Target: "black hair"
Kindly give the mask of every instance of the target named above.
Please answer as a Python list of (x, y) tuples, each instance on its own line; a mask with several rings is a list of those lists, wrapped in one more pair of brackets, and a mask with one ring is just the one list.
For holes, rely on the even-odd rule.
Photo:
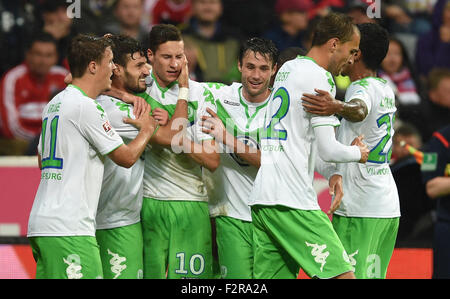
[(138, 52), (145, 57), (145, 53), (141, 43), (137, 40), (131, 37), (124, 35), (113, 35), (108, 37), (112, 44), (112, 49), (114, 58), (113, 59), (115, 63), (121, 66), (125, 67), (128, 61), (128, 54), (131, 54), (131, 59), (135, 59), (133, 56), (134, 53)]
[(257, 37), (253, 37), (246, 40), (240, 48), (239, 55), (239, 61), (242, 65), (243, 58), (247, 52), (247, 51), (251, 51), (255, 53), (258, 53), (266, 57), (271, 61), (273, 67), (277, 63), (279, 54), (278, 50), (274, 43), (271, 40)]
[(33, 47), (34, 43), (38, 42), (53, 43), (57, 49), (58, 45), (58, 44), (55, 38), (50, 34), (46, 32), (42, 31), (41, 31), (32, 35), (26, 44), (26, 50), (30, 50)]
[(182, 41), (182, 37), (181, 32), (176, 26), (169, 24), (158, 24), (153, 26), (149, 34), (149, 48), (154, 54), (160, 45), (165, 43), (169, 41)]
[(293, 59), (300, 55), (302, 56), (306, 55), (307, 51), (304, 49), (300, 47), (289, 47), (279, 53), (279, 57), (277, 63), (278, 68), (282, 68), (281, 67), (285, 62)]
[(389, 47), (389, 35), (386, 29), (378, 24), (374, 23), (365, 23), (356, 25), (360, 31), (361, 35), (359, 48), (361, 52), (362, 56), (362, 60), (366, 67), (374, 71), (378, 70), (388, 51)]

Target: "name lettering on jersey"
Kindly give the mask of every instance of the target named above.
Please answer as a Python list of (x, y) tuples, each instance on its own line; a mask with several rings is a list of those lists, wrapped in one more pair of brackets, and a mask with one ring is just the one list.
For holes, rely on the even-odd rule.
[(317, 263), (321, 264), (320, 271), (323, 272), (323, 268), (326, 263), (326, 259), (329, 255), (330, 254), (329, 251), (324, 252), (324, 251), (327, 247), (326, 244), (321, 245), (308, 243), (309, 242), (305, 242), (305, 243), (308, 247), (312, 247), (311, 254), (314, 258), (314, 261)]
[(101, 115), (101, 118), (104, 118), (105, 114), (105, 112), (103, 108), (100, 104), (96, 102), (96, 107), (99, 111), (101, 113), (100, 117)]
[(380, 105), (380, 107), (386, 108), (390, 109), (395, 108), (395, 99), (386, 97), (385, 97), (381, 100)]
[(368, 174), (372, 176), (375, 175), (386, 175), (390, 173), (390, 171), (389, 167), (380, 168), (376, 167), (368, 167), (366, 168), (367, 174)]
[(56, 180), (60, 181), (62, 179), (62, 175), (61, 173), (49, 172), (42, 172), (41, 177), (41, 179), (48, 180)]
[(328, 78), (328, 82), (330, 85), (331, 86), (330, 93), (332, 93), (335, 87), (335, 84), (332, 76), (331, 73), (327, 72), (326, 71), (326, 75)]
[(269, 151), (280, 152), (284, 152), (284, 149), (282, 145), (263, 145), (261, 149), (263, 150), (261, 151)]
[(288, 76), (291, 73), (289, 72), (279, 72), (276, 77), (275, 80), (275, 82), (281, 82), (287, 80)]
[(112, 256), (112, 257), (109, 262), (110, 262), (111, 268), (111, 272), (115, 274), (114, 279), (118, 278), (121, 274), (127, 267), (128, 266), (124, 265), (121, 264), (126, 262), (126, 258), (124, 257), (119, 256), (119, 254), (111, 252), (109, 248), (107, 250), (108, 254)]
[(68, 256), (66, 257), (68, 258), (63, 258), (64, 263), (68, 265), (67, 269), (66, 267), (66, 272), (68, 279), (79, 279), (83, 277), (83, 275), (81, 272), (82, 269), (80, 256), (76, 254), (72, 254)]
[(60, 101), (59, 103), (53, 104), (50, 105), (48, 109), (47, 113), (52, 113), (59, 112), (60, 107), (61, 103)]
[(359, 85), (362, 87), (366, 89), (367, 89), (367, 88), (369, 84), (369, 83), (366, 79), (362, 79), (353, 83)]
[(224, 86), (225, 86), (225, 84), (216, 82), (207, 82), (206, 85), (207, 83), (208, 87), (212, 89), (213, 88), (215, 88), (217, 90)]

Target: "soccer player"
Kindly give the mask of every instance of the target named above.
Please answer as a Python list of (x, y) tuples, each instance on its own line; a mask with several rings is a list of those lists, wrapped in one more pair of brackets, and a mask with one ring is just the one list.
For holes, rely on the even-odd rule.
[[(234, 83), (229, 86), (221, 86), (218, 91), (213, 91), (216, 95), (217, 114), (210, 110), (212, 117), (203, 117), (204, 132), (213, 134), (216, 141), (220, 143), (221, 163), (214, 173), (204, 173), (207, 181), (210, 209), (210, 214), (215, 223), (217, 249), (222, 278), (235, 279), (253, 279), (253, 230), (251, 222), (251, 213), (248, 203), (250, 192), (260, 164), (260, 135), (263, 128), (265, 111), (271, 91), (269, 87), (270, 79), (275, 74), (278, 51), (272, 41), (259, 38), (252, 38), (243, 43), (239, 54), (238, 67), (241, 74), (241, 83)], [(250, 146), (251, 150), (245, 146)]]
[[(215, 142), (212, 137), (202, 132), (198, 122), (201, 116), (206, 114), (206, 107), (211, 107), (215, 112), (214, 97), (206, 84), (202, 84), (189, 80), (187, 89), (179, 85), (177, 80), (186, 61), (183, 42), (180, 31), (173, 25), (159, 24), (151, 28), (148, 55), (152, 68), (152, 85), (147, 88), (146, 92), (138, 94), (148, 101), (153, 108), (159, 107), (168, 111), (170, 117), (172, 118), (179, 96), (189, 100), (186, 112), (189, 125), (183, 124), (185, 133), (190, 138), (180, 138), (180, 134), (173, 138), (173, 147), (162, 146), (155, 140), (152, 144), (152, 150), (147, 152), (145, 158), (144, 185), (144, 196), (141, 217), (144, 239), (144, 278), (211, 278), (212, 268), (212, 250), (207, 191), (202, 179), (202, 166), (214, 171), (220, 163), (220, 157), (217, 152)], [(174, 122), (172, 126), (177, 127), (182, 123)]]
[(29, 218), (28, 235), (35, 259), (37, 263), (36, 278), (93, 278), (102, 277), (103, 273), (98, 245), (95, 236), (95, 218), (102, 180), (105, 155), (120, 166), (130, 167), (139, 159), (155, 128), (157, 122), (149, 116), (150, 106), (134, 120), (128, 118), (124, 120), (140, 129), (139, 133), (133, 141), (125, 145), (117, 133), (111, 126), (104, 110), (95, 100), (101, 92), (111, 87), (111, 78), (114, 68), (112, 51), (109, 43), (106, 39), (80, 35), (72, 40), (68, 53), (68, 59), (73, 78), (72, 84), (53, 98), (44, 109), (42, 130), (38, 148), (38, 157), (41, 170), (41, 180)]
[(312, 183), (315, 166), (316, 155), (328, 162), (366, 162), (368, 153), (367, 146), (358, 138), (354, 139), (355, 146), (344, 145), (336, 141), (334, 127), (339, 124), (336, 117), (318, 117), (304, 111), (299, 96), (306, 92), (313, 92), (314, 87), (329, 91), (332, 95), (337, 91), (331, 74), (338, 75), (345, 65), (353, 63), (353, 58), (358, 49), (360, 37), (357, 27), (352, 24), (351, 18), (342, 14), (331, 13), (319, 21), (313, 36), (312, 47), (306, 56), (301, 56), (284, 64), (277, 73), (271, 97), (266, 111), (265, 130), (261, 143), (261, 164), (250, 197), (255, 246), (254, 273), (255, 278), (296, 278), (300, 267), (311, 277), (326, 278), (355, 278), (344, 248), (325, 213), (321, 211)]
[[(396, 185), (389, 166), (394, 128), (394, 119), (396, 110), (394, 93), (385, 80), (376, 77), (376, 73), (388, 50), (389, 42), (387, 31), (377, 24), (367, 23), (358, 25), (361, 35), (359, 50), (355, 56), (353, 65), (349, 65), (344, 69), (343, 74), (348, 75), (352, 82), (346, 91), (345, 102), (332, 99), (329, 94), (321, 90), (316, 90), (320, 95), (306, 94), (303, 99), (311, 103), (304, 102), (303, 106), (310, 112), (320, 115), (340, 114), (343, 118), (337, 133), (337, 139), (344, 144), (349, 142), (358, 135), (363, 134), (371, 151), (366, 164), (351, 163), (339, 164), (338, 168), (343, 176), (344, 195), (341, 204), (334, 214), (332, 223), (348, 254), (357, 278), (385, 278), (388, 266), (395, 244), (399, 224), (400, 210), (398, 193)], [(316, 103), (323, 104), (318, 106), (313, 105)], [(320, 102), (321, 97), (324, 101)]]

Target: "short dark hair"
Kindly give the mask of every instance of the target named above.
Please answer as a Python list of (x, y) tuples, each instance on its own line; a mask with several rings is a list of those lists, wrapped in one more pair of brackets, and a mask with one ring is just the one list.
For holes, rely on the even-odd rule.
[(429, 72), (427, 80), (428, 86), (428, 90), (436, 90), (438, 87), (443, 78), (450, 78), (450, 69), (441, 67), (439, 68), (434, 68)]
[(300, 55), (303, 56), (307, 54), (307, 51), (304, 49), (300, 47), (289, 47), (280, 52), (279, 57), (277, 63), (277, 67), (280, 68), (285, 62), (293, 59)]
[(255, 53), (258, 53), (270, 59), (273, 67), (277, 62), (279, 53), (277, 48), (271, 40), (257, 37), (253, 37), (248, 39), (244, 42), (240, 48), (239, 54), (238, 58), (241, 65), (243, 58), (247, 52), (247, 51), (251, 51)]
[(27, 41), (26, 46), (26, 50), (30, 50), (33, 47), (34, 43), (38, 42), (53, 43), (57, 49), (58, 45), (58, 44), (55, 38), (50, 34), (46, 32), (41, 31), (32, 35), (31, 38)]
[(165, 43), (169, 41), (182, 41), (182, 37), (181, 32), (176, 26), (169, 24), (158, 24), (153, 26), (149, 34), (149, 48), (154, 54), (160, 45)]
[(374, 23), (365, 23), (357, 25), (357, 26), (361, 34), (359, 49), (361, 50), (362, 60), (366, 67), (374, 71), (378, 70), (388, 51), (389, 47), (389, 35), (386, 29), (378, 24)]
[(88, 35), (80, 34), (73, 38), (70, 45), (69, 45), (67, 58), (69, 65), (73, 78), (79, 78), (83, 76), (90, 62), (94, 61), (98, 63), (102, 60), (106, 48), (111, 47), (112, 43), (107, 38), (103, 37), (99, 38)]
[(312, 42), (312, 46), (320, 46), (324, 44), (329, 40), (333, 38), (338, 38), (342, 44), (351, 40), (356, 28), (351, 17), (347, 15), (340, 13), (330, 13), (319, 20), (316, 25), (313, 34)]
[(145, 57), (145, 53), (141, 43), (137, 40), (131, 37), (124, 35), (113, 35), (109, 37), (109, 38), (112, 43), (112, 49), (114, 58), (113, 59), (115, 63), (125, 68), (128, 61), (128, 54), (131, 54), (131, 59), (135, 59), (133, 56), (134, 53), (138, 52)]

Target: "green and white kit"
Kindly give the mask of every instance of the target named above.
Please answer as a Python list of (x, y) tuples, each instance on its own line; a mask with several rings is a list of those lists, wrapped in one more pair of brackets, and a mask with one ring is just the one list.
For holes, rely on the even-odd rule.
[[(273, 272), (288, 265), (292, 274), (300, 268), (311, 269), (306, 271), (309, 275), (326, 278), (350, 271), (351, 267), (346, 258), (345, 250), (334, 231), (327, 217), (321, 210), (313, 186), (313, 182), (317, 152), (316, 139), (314, 128), (321, 126), (339, 126), (339, 120), (333, 116), (323, 117), (313, 115), (304, 111), (301, 99), (303, 93), (315, 93), (315, 88), (327, 91), (333, 96), (337, 93), (332, 75), (309, 57), (299, 56), (296, 59), (286, 62), (277, 73), (271, 97), (266, 110), (265, 131), (261, 141), (261, 166), (257, 175), (250, 198), (257, 251), (255, 253), (255, 278), (270, 278), (277, 274)], [(275, 249), (286, 255), (286, 258), (272, 257)], [(259, 263), (265, 260), (272, 270), (264, 270)], [(316, 255), (301, 254), (309, 246)], [(358, 152), (354, 154), (352, 149), (348, 149), (349, 156), (360, 156), (359, 150), (355, 147)], [(291, 250), (292, 243), (297, 246)], [(327, 255), (325, 248), (330, 248)], [(288, 264), (287, 257), (292, 261)], [(316, 268), (319, 261), (320, 268)]]
[[(38, 151), (42, 161), (41, 180), (29, 218), (27, 237), (31, 238), (85, 236), (95, 237), (95, 219), (102, 182), (104, 166), (104, 156), (123, 144), (122, 139), (111, 126), (104, 110), (95, 100), (87, 97), (83, 91), (76, 86), (70, 85), (57, 95), (47, 104), (43, 114), (43, 129), (39, 140)], [(44, 273), (45, 277), (59, 276), (59, 273)], [(32, 248), (36, 251), (41, 252), (49, 250), (49, 248)], [(51, 261), (41, 259), (36, 262), (46, 264)], [(46, 244), (46, 242), (33, 242), (33, 244)], [(50, 269), (45, 267), (38, 266), (38, 269)], [(78, 255), (76, 251), (71, 253)]]
[[(211, 232), (207, 204), (208, 198), (206, 188), (203, 181), (201, 167), (185, 154), (173, 152), (170, 148), (154, 145), (151, 151), (146, 151), (143, 187), (144, 197), (142, 211), (142, 222), (144, 241), (144, 278), (166, 278), (166, 268), (168, 278), (195, 277), (210, 278), (212, 274), (212, 255)], [(213, 137), (202, 132), (199, 122), (202, 115), (209, 115), (206, 111), (207, 106), (215, 112), (214, 98), (207, 84), (202, 84), (189, 80), (189, 89), (188, 116), (189, 126), (186, 131), (190, 139), (198, 144)], [(151, 105), (152, 109), (159, 107), (169, 112), (169, 118), (173, 116), (178, 98), (178, 85), (176, 81), (165, 88), (160, 87), (152, 73), (153, 80), (144, 93), (138, 94)], [(153, 217), (154, 213), (176, 218)], [(186, 218), (190, 221), (176, 222), (179, 218)], [(194, 263), (191, 269), (190, 262)], [(160, 229), (167, 226), (165, 230)], [(168, 211), (178, 211), (172, 213)]]
[(394, 134), (394, 119), (396, 110), (394, 93), (382, 78), (369, 77), (353, 82), (346, 91), (345, 102), (360, 98), (366, 105), (369, 112), (363, 121), (354, 123), (343, 119), (337, 133), (338, 140), (342, 143), (348, 143), (361, 134), (365, 135), (364, 141), (371, 150), (366, 164), (356, 163), (339, 164), (338, 168), (343, 176), (344, 195), (341, 203), (333, 218), (333, 225), (351, 258), (357, 278), (385, 278), (388, 265), (395, 245), (400, 214), (399, 198), (397, 188), (389, 166), (392, 147), (392, 138)]
[[(144, 162), (143, 158), (138, 159), (134, 165), (129, 168), (120, 167), (106, 156), (102, 187), (96, 216), (97, 238), (102, 259), (104, 278), (143, 278), (143, 240), (140, 219), (140, 214), (142, 205)], [(137, 137), (139, 130), (132, 125), (123, 122), (123, 117), (134, 118), (133, 106), (113, 97), (101, 95), (97, 99), (108, 115), (111, 125), (127, 144)]]

